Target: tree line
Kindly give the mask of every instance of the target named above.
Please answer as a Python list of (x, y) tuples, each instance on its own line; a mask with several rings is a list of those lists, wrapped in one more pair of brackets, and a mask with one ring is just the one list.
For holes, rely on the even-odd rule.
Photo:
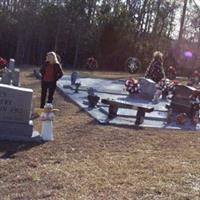
[[(116, 70), (123, 70), (128, 57), (133, 56), (138, 58), (142, 62), (141, 71), (146, 68), (155, 50), (160, 50), (165, 54), (165, 66), (173, 65), (178, 68), (190, 66), (197, 67), (200, 60), (199, 52), (200, 46), (200, 11), (198, 6), (194, 0), (186, 0), (182, 1), (172, 0), (78, 0), (0, 0), (0, 22), (1, 26), (0, 33), (0, 56), (4, 57), (8, 59), (13, 57), (19, 65), (24, 64), (32, 64), (37, 65), (43, 62), (47, 51), (54, 51), (59, 54), (62, 60), (63, 66), (74, 68), (84, 68), (87, 58), (92, 56), (97, 59), (101, 69)], [(187, 50), (192, 51), (194, 56), (191, 60), (183, 56), (183, 52)], [(182, 16), (177, 20), (177, 12)], [(173, 35), (177, 35), (177, 38)]]

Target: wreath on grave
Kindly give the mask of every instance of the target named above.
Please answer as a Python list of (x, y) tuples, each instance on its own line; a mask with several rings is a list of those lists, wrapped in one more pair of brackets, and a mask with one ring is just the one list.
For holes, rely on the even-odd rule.
[(133, 57), (129, 57), (126, 62), (126, 67), (128, 71), (128, 72), (132, 74), (137, 72), (140, 66), (140, 63), (138, 59)]

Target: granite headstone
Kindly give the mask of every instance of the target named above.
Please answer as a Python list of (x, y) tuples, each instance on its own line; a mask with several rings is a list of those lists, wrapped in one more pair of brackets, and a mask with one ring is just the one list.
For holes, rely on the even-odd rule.
[(172, 109), (177, 112), (184, 113), (184, 112), (188, 114), (189, 115), (191, 114), (192, 106), (191, 98), (190, 98), (196, 89), (193, 87), (182, 85), (177, 85), (173, 93), (171, 104)]
[(153, 80), (144, 78), (140, 78), (138, 82), (139, 84), (140, 95), (144, 98), (152, 100), (155, 94), (156, 90), (156, 84)]
[(12, 81), (12, 73), (8, 68), (4, 68), (6, 69), (3, 71), (1, 82), (2, 84), (6, 84), (10, 85)]

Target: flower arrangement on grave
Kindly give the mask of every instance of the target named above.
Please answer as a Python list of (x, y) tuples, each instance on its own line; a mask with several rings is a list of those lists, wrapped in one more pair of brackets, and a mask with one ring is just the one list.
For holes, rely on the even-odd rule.
[(167, 78), (171, 80), (175, 80), (176, 78), (176, 74), (177, 74), (176, 70), (173, 66), (169, 66), (168, 70), (167, 68), (166, 74)]
[(173, 95), (176, 87), (179, 83), (179, 82), (175, 80), (173, 81), (169, 81), (169, 79), (166, 83), (166, 85), (162, 93), (163, 97), (164, 100), (170, 93)]
[(155, 93), (154, 97), (152, 101), (154, 102), (152, 103), (158, 103), (158, 101), (161, 95), (162, 95), (162, 99), (166, 99), (170, 92), (173, 94), (173, 92), (175, 88), (175, 87), (178, 83), (178, 81), (171, 81), (168, 79), (163, 79), (157, 84), (156, 85), (156, 89), (157, 89)]
[(137, 80), (131, 77), (129, 77), (127, 81), (126, 79), (125, 85), (125, 89), (128, 93), (129, 92), (130, 95), (139, 93), (139, 85)]
[(7, 66), (8, 63), (7, 60), (1, 57), (0, 58), (0, 69), (2, 69)]
[(0, 58), (0, 75), (1, 77), (8, 63), (7, 60), (1, 57)]

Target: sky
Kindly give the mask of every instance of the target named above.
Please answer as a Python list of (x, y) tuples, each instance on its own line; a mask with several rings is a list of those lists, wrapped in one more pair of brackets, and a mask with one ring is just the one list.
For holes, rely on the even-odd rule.
[[(180, 22), (181, 14), (182, 10), (180, 9), (178, 13), (177, 11), (176, 18), (176, 23), (177, 25), (175, 26), (174, 35), (173, 33), (173, 38), (177, 38), (178, 37), (178, 33), (180, 28)], [(196, 3), (199, 7), (200, 9), (200, 0), (195, 0)]]

